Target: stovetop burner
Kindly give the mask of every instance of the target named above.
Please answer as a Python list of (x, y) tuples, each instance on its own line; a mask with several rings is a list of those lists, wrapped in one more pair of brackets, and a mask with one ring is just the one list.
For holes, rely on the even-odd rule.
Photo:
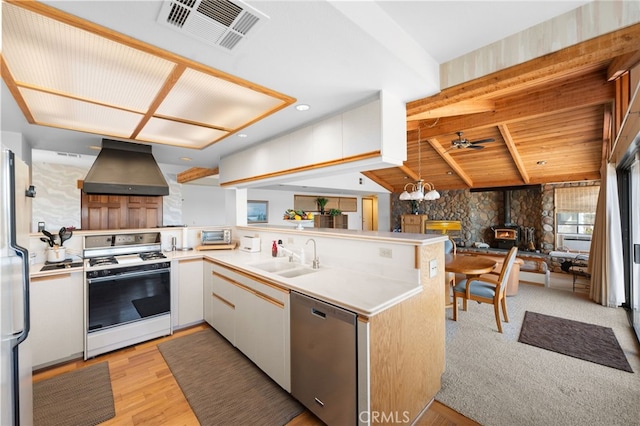
[(115, 257), (113, 256), (104, 256), (106, 257), (101, 257), (91, 258), (89, 261), (89, 265), (92, 266), (102, 266), (106, 265), (117, 264), (118, 263)]
[(167, 257), (161, 252), (148, 252), (144, 253), (140, 253), (140, 257), (141, 257), (143, 261), (154, 260), (160, 259), (164, 259)]

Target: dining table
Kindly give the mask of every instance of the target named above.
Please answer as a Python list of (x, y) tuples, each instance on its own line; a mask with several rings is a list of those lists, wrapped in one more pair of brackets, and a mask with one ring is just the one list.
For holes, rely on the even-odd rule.
[[(484, 274), (491, 273), (497, 265), (496, 261), (490, 258), (479, 256), (471, 256), (455, 254), (445, 254), (445, 271), (455, 273), (464, 274), (468, 280), (476, 278)], [(452, 304), (449, 285), (447, 281), (446, 285), (447, 287), (445, 293), (445, 306), (451, 308)]]

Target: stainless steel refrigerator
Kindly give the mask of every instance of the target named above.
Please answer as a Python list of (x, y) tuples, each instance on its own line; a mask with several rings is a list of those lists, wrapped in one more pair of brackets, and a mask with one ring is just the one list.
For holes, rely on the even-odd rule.
[(0, 181), (0, 258), (1, 262), (0, 279), (0, 305), (1, 355), (0, 376), (1, 384), (0, 425), (29, 425), (33, 424), (32, 401), (32, 374), (31, 355), (27, 339), (30, 324), (29, 305), (29, 257), (28, 250), (31, 209), (30, 199), (26, 195), (26, 191), (29, 186), (29, 171), (28, 166), (2, 145), (1, 150)]

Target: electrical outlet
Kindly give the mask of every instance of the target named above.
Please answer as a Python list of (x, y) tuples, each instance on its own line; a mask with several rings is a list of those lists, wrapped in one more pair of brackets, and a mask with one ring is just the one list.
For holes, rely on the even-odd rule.
[(437, 260), (435, 259), (431, 259), (429, 263), (429, 274), (430, 278), (437, 276), (438, 270), (437, 264)]
[(381, 257), (388, 258), (392, 258), (392, 249), (388, 248), (379, 248), (379, 256)]

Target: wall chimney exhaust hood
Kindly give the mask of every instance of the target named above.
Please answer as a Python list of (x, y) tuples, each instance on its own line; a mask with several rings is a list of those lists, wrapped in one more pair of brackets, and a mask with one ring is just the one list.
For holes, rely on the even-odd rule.
[(169, 187), (153, 155), (151, 146), (106, 139), (102, 139), (102, 148), (95, 161), (85, 178), (83, 184), (83, 192), (87, 194), (103, 194), (149, 196), (162, 196), (169, 195)]

